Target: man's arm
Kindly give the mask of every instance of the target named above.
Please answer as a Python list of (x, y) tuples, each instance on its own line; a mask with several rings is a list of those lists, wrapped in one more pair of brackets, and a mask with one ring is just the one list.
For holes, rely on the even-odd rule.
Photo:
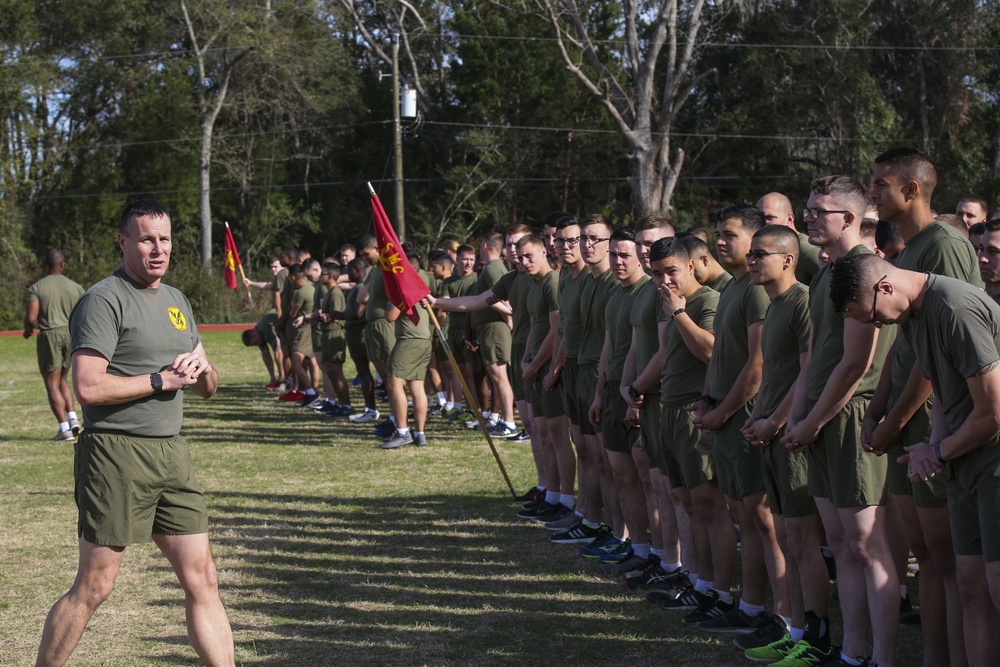
[[(82, 405), (113, 405), (131, 402), (154, 394), (150, 381), (150, 374), (126, 377), (108, 374), (107, 369), (110, 362), (103, 355), (89, 348), (80, 348), (74, 352), (72, 357), (74, 390)], [(174, 391), (190, 386), (194, 393), (204, 398), (213, 396), (218, 386), (218, 374), (205, 357), (203, 346), (199, 343), (193, 352), (176, 356), (170, 367), (160, 372), (163, 382), (163, 391)]]
[(663, 336), (666, 326), (666, 321), (660, 321), (657, 328), (658, 332), (657, 339), (659, 343), (657, 351), (646, 366), (638, 376), (632, 381), (631, 385), (639, 394), (643, 394), (660, 381), (665, 364), (666, 358), (666, 354), (663, 345)]
[(886, 452), (900, 441), (901, 432), (904, 427), (929, 398), (932, 392), (931, 382), (924, 377), (918, 360), (913, 367), (905, 385), (895, 404), (885, 415), (882, 421), (873, 432), (870, 443), (873, 451), (878, 452)]
[[(449, 312), (471, 312), (486, 309), (502, 302), (491, 289), (481, 294), (447, 298), (437, 298), (428, 294), (422, 301), (425, 307), (432, 307)], [(499, 312), (510, 315), (511, 311), (508, 304), (506, 307), (494, 308)]]
[(27, 303), (26, 313), (24, 323), (24, 329), (23, 334), (24, 338), (30, 338), (36, 325), (40, 309), (40, 302), (36, 300), (29, 300)]
[[(531, 361), (526, 372), (526, 379), (535, 379), (542, 366), (546, 363), (551, 360), (558, 332), (558, 326), (559, 310), (554, 310), (549, 313), (549, 330), (540, 347), (538, 352)], [(530, 372), (531, 378), (527, 377)]]
[(598, 374), (595, 395), (588, 413), (589, 421), (596, 427), (600, 427), (602, 419), (602, 415), (605, 397), (604, 393), (606, 378), (606, 366), (608, 357), (610, 353), (610, 336), (606, 331), (598, 368)]

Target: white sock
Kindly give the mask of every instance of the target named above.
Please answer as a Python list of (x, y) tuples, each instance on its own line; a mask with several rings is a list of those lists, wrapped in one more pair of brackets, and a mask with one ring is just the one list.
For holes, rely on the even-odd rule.
[(648, 543), (638, 544), (633, 541), (632, 547), (633, 553), (637, 556), (645, 559), (649, 557), (650, 553), (650, 547)]
[(490, 412), (489, 414), (488, 412), (488, 420), (492, 422), (498, 422), (500, 417), (499, 413), (494, 412)]
[(457, 403), (453, 402), (447, 402), (445, 405), (446, 410), (452, 410), (456, 408), (457, 407)]
[(77, 420), (77, 415), (74, 411), (70, 411), (67, 413), (67, 417), (69, 421)]
[(60, 432), (63, 432), (68, 431), (70, 427), (68, 422), (59, 422), (59, 426)]
[(510, 429), (515, 430), (516, 430), (516, 425), (514, 422), (505, 421), (502, 423)]
[(741, 599), (739, 605), (740, 610), (749, 616), (755, 616), (759, 614), (763, 613), (764, 609), (763, 605), (755, 605), (748, 603)]
[(310, 388), (305, 392), (306, 397), (307, 396), (316, 396), (316, 392), (314, 389)]
[[(778, 616), (786, 626), (786, 629), (791, 630), (793, 626), (793, 620), (789, 617), (782, 616), (779, 614)], [(804, 628), (800, 631), (804, 632)]]
[(424, 436), (424, 432), (420, 432), (414, 431), (413, 434), (414, 437)]
[(702, 593), (707, 594), (714, 584), (714, 582), (697, 579), (694, 585), (695, 589), (696, 590)]
[(546, 491), (545, 501), (551, 505), (559, 504), (560, 495), (557, 491)]
[(906, 585), (904, 584), (899, 585), (900, 591), (900, 598), (903, 599), (907, 599), (908, 597), (908, 590)]
[(840, 655), (842, 661), (848, 665), (855, 666), (859, 666), (863, 664), (861, 661), (849, 657), (841, 650)]
[(728, 604), (732, 604), (732, 598), (731, 594), (727, 591), (722, 591), (712, 588), (718, 594), (721, 601)]
[(483, 420), (488, 422), (490, 418), (490, 413), (487, 411), (482, 411), (481, 414)]
[(600, 527), (600, 523), (595, 523), (584, 518), (583, 517), (582, 522), (585, 526), (592, 528), (596, 528), (595, 529)]
[(804, 629), (791, 627), (788, 630), (791, 640), (791, 641), (796, 643), (802, 640), (804, 636)]
[(695, 586), (698, 582), (699, 580), (698, 575), (695, 571), (695, 573), (689, 573), (688, 576), (689, 581), (692, 586)]
[(397, 428), (396, 430), (398, 435), (402, 436), (406, 436), (409, 432), (410, 431), (406, 428)]
[(670, 573), (679, 572), (682, 568), (682, 562), (670, 563), (666, 563), (661, 560), (660, 567), (665, 571)]
[(560, 494), (559, 499), (559, 503), (569, 508), (574, 508), (574, 499), (572, 494)]
[(444, 391), (436, 393), (437, 400), (440, 406), (444, 406), (447, 402), (447, 395)]

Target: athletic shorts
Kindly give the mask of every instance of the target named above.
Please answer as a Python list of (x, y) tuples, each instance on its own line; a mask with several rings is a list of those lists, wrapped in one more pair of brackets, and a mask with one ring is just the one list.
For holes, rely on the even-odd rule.
[(345, 331), (348, 351), (352, 359), (356, 365), (362, 363), (367, 364), (368, 358), (367, 347), (365, 341), (365, 330), (363, 326), (346, 326)]
[(551, 391), (544, 390), (542, 380), (550, 368), (550, 364), (546, 363), (539, 372), (536, 380), (526, 380), (526, 384), (532, 409), (532, 415), (549, 419), (565, 416), (565, 412), (561, 394), (557, 386)]
[(808, 457), (806, 453), (791, 452), (780, 442), (785, 432), (782, 428), (770, 444), (763, 448), (765, 488), (770, 509), (773, 514), (789, 518), (794, 518), (812, 515), (818, 512), (815, 502), (808, 489)]
[(582, 422), (581, 419), (587, 419), (581, 416), (577, 399), (578, 389), (578, 366), (576, 360), (566, 359), (560, 373), (558, 388), (562, 397), (564, 408), (564, 412), (571, 424), (580, 426)]
[(512, 338), (510, 329), (505, 322), (489, 322), (475, 326), (475, 334), (479, 344), (479, 354), (484, 364), (504, 364), (511, 363)]
[[(947, 506), (946, 481), (950, 474), (950, 466), (946, 466), (942, 473), (924, 483), (911, 484), (906, 471), (907, 465), (896, 460), (905, 452), (901, 447), (894, 447), (887, 455), (887, 493), (898, 495), (910, 495), (918, 508), (938, 508)], [(926, 403), (903, 428), (901, 434), (901, 445), (909, 445), (929, 441), (931, 433), (931, 399)]]
[(275, 325), (278, 318), (276, 313), (272, 310), (261, 317), (255, 328), (260, 334), (264, 342), (272, 347), (276, 347), (279, 343), (275, 331)]
[(750, 445), (743, 435), (741, 430), (753, 408), (752, 400), (737, 411), (723, 426), (721, 430), (712, 434), (714, 460), (720, 488), (725, 496), (737, 500), (764, 491), (763, 454), (761, 448)]
[(614, 379), (605, 381), (604, 403), (602, 412), (601, 423), (603, 446), (609, 451), (630, 454), (640, 436), (640, 429), (625, 422), (625, 418), (628, 405), (619, 392), (620, 380)]
[(69, 327), (60, 327), (52, 329), (40, 331), (37, 337), (36, 348), (38, 366), (41, 373), (49, 373), (57, 370), (71, 368), (71, 338)]
[(526, 348), (526, 344), (513, 343), (511, 348), (512, 362), (508, 366), (508, 375), (512, 389), (515, 402), (518, 401), (526, 401), (530, 403), (528, 396), (527, 381), (524, 380), (520, 362), (523, 357)]
[(1000, 441), (995, 440), (951, 462), (952, 476), (947, 482), (948, 504), (954, 550), (957, 555), (972, 556), (981, 554), (986, 562), (1000, 561)]
[(325, 340), (327, 337), (323, 331), (321, 331), (319, 326), (312, 326), (312, 336), (311, 334), (312, 349), (317, 353), (322, 354)]
[(366, 326), (366, 343), (369, 360), (374, 363), (383, 363), (388, 362), (391, 352), (396, 341), (395, 336), (395, 325), (382, 318), (368, 322)]
[(661, 408), (659, 400), (660, 393), (651, 394), (647, 391), (643, 397), (644, 403), (639, 412), (640, 428), (644, 447), (649, 463), (650, 468), (657, 468), (663, 474), (668, 476), (673, 472), (677, 482), (681, 481), (677, 474), (678, 466), (663, 437), (661, 427)]
[(322, 346), (322, 362), (325, 364), (342, 363), (346, 362), (347, 340), (345, 336), (342, 332), (340, 335), (327, 335)]
[(179, 435), (164, 437), (142, 437), (99, 431), (88, 428), (81, 435), (75, 446), (74, 467), (76, 501), (78, 509), (78, 535), (92, 544), (123, 547), (133, 543), (147, 541), (151, 534), (170, 535), (198, 534), (207, 532), (207, 508), (203, 491), (194, 474), (186, 441)]
[(312, 357), (314, 353), (313, 347), (312, 328), (311, 326), (304, 324), (297, 329), (289, 325), (287, 332), (291, 340), (292, 353), (299, 353), (305, 357)]
[(674, 470), (667, 470), (671, 483), (675, 488), (693, 489), (715, 478), (716, 474), (712, 450), (712, 440), (710, 435), (694, 426), (694, 414), (684, 408), (686, 404), (661, 405), (660, 433), (666, 447), (671, 452)]
[(588, 363), (577, 366), (577, 389), (576, 396), (581, 414), (581, 421), (580, 425), (581, 433), (585, 435), (596, 435), (596, 430), (589, 418), (589, 411), (595, 397), (599, 370), (597, 363)]
[(879, 457), (863, 451), (860, 446), (861, 422), (869, 401), (862, 397), (853, 397), (841, 411), (821, 429), (816, 445), (808, 451), (809, 457), (808, 486), (810, 494), (817, 498), (828, 498), (837, 508), (845, 508), (884, 505), (886, 500), (886, 481), (887, 463), (886, 456)]
[(388, 361), (388, 372), (390, 376), (410, 381), (424, 381), (431, 356), (431, 340), (418, 338), (403, 338), (396, 340)]
[[(457, 330), (455, 331), (449, 331), (447, 335), (447, 340), (457, 363), (468, 363), (470, 354), (465, 344), (464, 330)], [(442, 353), (444, 352), (444, 347), (440, 346)]]

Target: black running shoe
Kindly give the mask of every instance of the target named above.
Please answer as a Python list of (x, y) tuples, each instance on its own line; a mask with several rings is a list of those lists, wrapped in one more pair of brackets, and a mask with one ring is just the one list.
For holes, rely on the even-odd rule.
[(543, 499), (529, 507), (524, 508), (516, 514), (518, 518), (527, 519), (536, 519), (541, 515), (548, 513), (556, 507)]
[(599, 527), (591, 527), (580, 521), (577, 525), (562, 532), (553, 533), (550, 537), (550, 541), (554, 543), (563, 544), (589, 544), (603, 534)]
[[(778, 617), (773, 615), (769, 617), (768, 622), (762, 625), (752, 632), (747, 634), (741, 634), (734, 639), (734, 644), (742, 650), (758, 649), (767, 646), (784, 637), (788, 632), (783, 621)], [(775, 661), (779, 659), (775, 657)]]

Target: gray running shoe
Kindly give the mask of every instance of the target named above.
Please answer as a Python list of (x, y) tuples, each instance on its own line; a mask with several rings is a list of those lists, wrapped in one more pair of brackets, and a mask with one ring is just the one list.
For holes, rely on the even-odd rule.
[(347, 419), (353, 423), (357, 423), (361, 424), (377, 422), (380, 418), (380, 414), (378, 410), (371, 410), (366, 408), (363, 412), (352, 415)]
[(544, 524), (544, 528), (551, 531), (563, 531), (573, 527), (582, 520), (578, 517), (574, 511), (561, 518)]
[(418, 434), (411, 430), (411, 435), (413, 440), (412, 444), (416, 446), (422, 447), (427, 445), (426, 433), (422, 433)]
[(70, 430), (74, 436), (79, 436), (82, 430), (82, 427), (80, 423), (77, 419), (70, 419), (69, 422)]
[(392, 449), (401, 447), (413, 443), (414, 441), (410, 431), (405, 434), (401, 434), (396, 430), (389, 439), (379, 445), (380, 448), (385, 449)]
[(52, 440), (58, 442), (75, 442), (76, 439), (71, 429), (66, 431), (59, 431), (56, 435)]

